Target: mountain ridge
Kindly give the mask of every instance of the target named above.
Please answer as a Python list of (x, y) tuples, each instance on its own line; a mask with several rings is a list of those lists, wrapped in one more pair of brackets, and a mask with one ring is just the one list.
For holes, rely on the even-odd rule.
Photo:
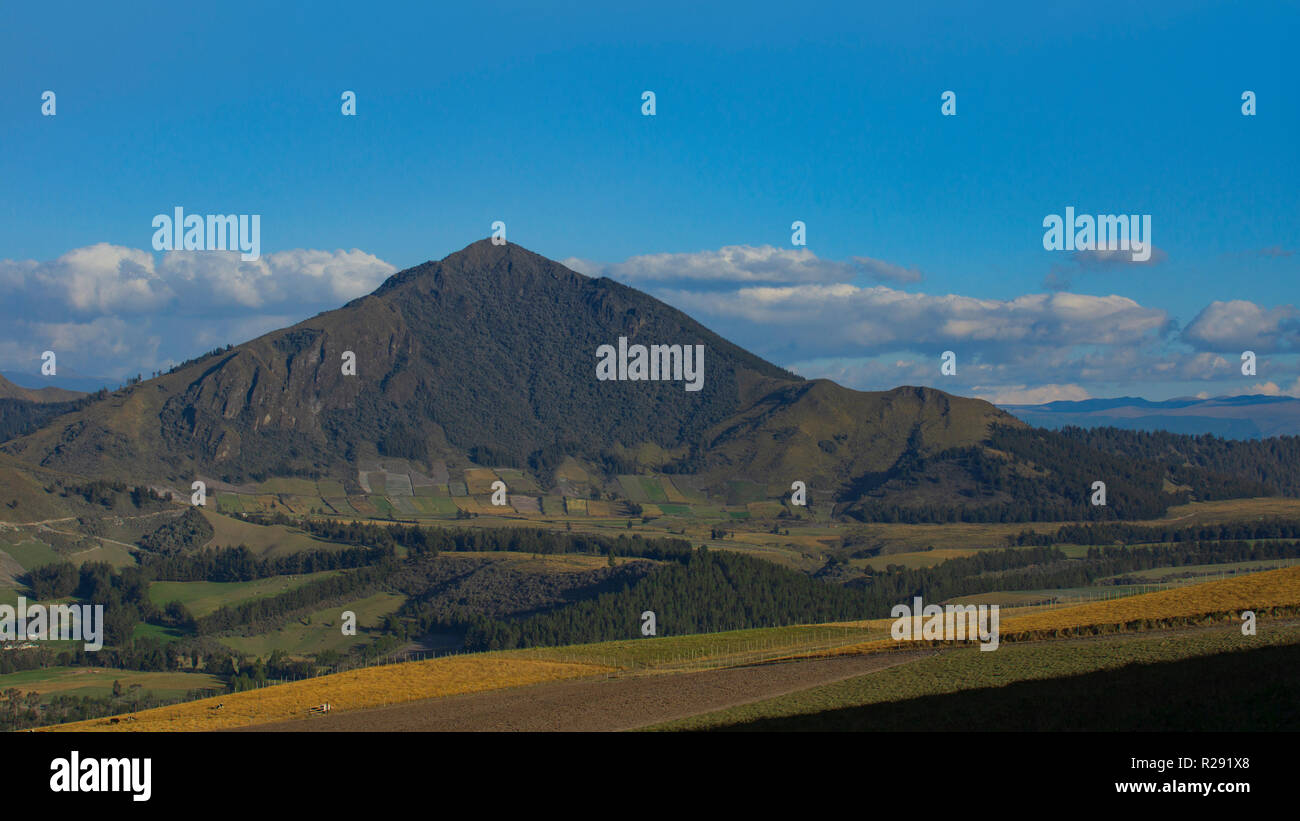
[[(130, 477), (186, 486), (197, 477), (231, 486), (274, 477), (332, 477), (350, 494), (370, 494), (361, 466), (383, 459), (405, 460), (429, 475), (465, 474), (477, 466), (523, 470), (543, 492), (557, 486), (557, 470), (570, 463), (586, 478), (555, 492), (619, 499), (621, 475), (656, 471), (680, 476), (688, 492), (748, 502), (786, 498), (797, 480), (837, 514), (897, 521), (922, 516), (1092, 518), (1151, 514), (1193, 494), (1197, 481), (1219, 494), (1260, 488), (1149, 459), (1141, 464), (1031, 429), (1016, 417), (984, 401), (915, 385), (874, 392), (855, 391), (824, 379), (806, 380), (739, 347), (668, 304), (607, 278), (590, 278), (520, 247), (480, 240), (453, 254), (394, 273), (370, 295), (240, 344), (218, 349), (156, 378), (125, 386), (0, 446), (2, 451), (41, 468), (100, 478)], [(699, 391), (685, 391), (681, 382), (598, 380), (597, 351), (625, 337), (630, 345), (703, 346), (704, 380)], [(1096, 475), (1111, 477), (1118, 502), (1111, 508), (1088, 507), (1086, 490)]]

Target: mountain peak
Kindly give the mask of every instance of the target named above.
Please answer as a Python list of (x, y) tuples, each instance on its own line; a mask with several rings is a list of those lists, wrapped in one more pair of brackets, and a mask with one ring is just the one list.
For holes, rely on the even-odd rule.
[(495, 244), (490, 238), (477, 241), (436, 261), (431, 260), (393, 275), (374, 292), (374, 296), (381, 296), (409, 283), (420, 282), (431, 288), (441, 288), (445, 285), (452, 286), (458, 282), (467, 282), (484, 287), (518, 281), (528, 281), (540, 278), (571, 284), (591, 279), (514, 243)]

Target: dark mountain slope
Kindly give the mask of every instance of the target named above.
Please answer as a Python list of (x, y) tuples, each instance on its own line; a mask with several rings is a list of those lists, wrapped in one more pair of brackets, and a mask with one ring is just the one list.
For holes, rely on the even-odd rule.
[[(201, 471), (234, 481), (261, 475), (336, 472), (355, 459), (378, 454), (418, 459), (476, 454), (501, 464), (524, 464), (530, 454), (557, 442), (574, 442), (590, 453), (648, 442), (675, 449), (736, 412), (768, 384), (800, 382), (799, 378), (733, 345), (663, 302), (607, 279), (593, 280), (516, 246), (481, 241), (452, 256), (397, 273), (369, 297), (227, 350), (215, 352), (174, 372), (119, 391), (48, 428), (7, 446), (10, 452), (47, 466), (92, 475), (131, 473), (181, 479)], [(620, 335), (631, 343), (705, 345), (703, 390), (688, 393), (680, 381), (603, 382), (595, 380), (596, 347), (616, 343)], [(345, 350), (356, 354), (356, 377), (343, 376), (341, 366)]]
[[(988, 403), (915, 386), (861, 393), (824, 380), (806, 381), (735, 346), (679, 311), (645, 294), (607, 279), (591, 279), (519, 247), (481, 241), (443, 259), (397, 273), (368, 297), (240, 345), (217, 350), (155, 379), (81, 401), (79, 408), (0, 448), (29, 464), (86, 476), (181, 483), (200, 477), (234, 482), (286, 475), (330, 475), (358, 493), (357, 463), (387, 456), (458, 472), (474, 463), (529, 469), (543, 488), (554, 487), (552, 472), (568, 454), (602, 474), (589, 489), (610, 494), (612, 476), (654, 467), (731, 504), (789, 496), (791, 482), (805, 481), (812, 500), (866, 521), (1021, 521), (1029, 519), (1157, 517), (1171, 502), (1290, 490), (1232, 454), (1161, 456), (1144, 447), (1140, 459), (1109, 442), (1081, 442), (1062, 432), (1036, 431)], [(683, 381), (599, 381), (596, 350), (621, 338), (632, 344), (703, 345), (703, 389), (688, 392)], [(1107, 481), (1111, 499), (1104, 509), (1087, 504), (1094, 480)], [(342, 373), (346, 353), (355, 354), (356, 376)]]

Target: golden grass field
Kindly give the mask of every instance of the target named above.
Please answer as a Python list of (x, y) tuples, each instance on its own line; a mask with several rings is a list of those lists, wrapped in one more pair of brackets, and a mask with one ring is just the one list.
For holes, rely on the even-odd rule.
[[(1039, 608), (1000, 619), (999, 630), (1002, 640), (1026, 640), (1120, 629), (1145, 622), (1152, 625), (1225, 616), (1237, 618), (1242, 611), (1300, 607), (1300, 566), (1296, 566), (1140, 595), (1061, 608)], [(871, 652), (909, 646), (915, 643), (881, 639), (808, 654), (818, 656)], [(874, 629), (888, 628), (892, 619), (878, 619), (844, 625)]]
[(134, 713), (135, 720), (113, 724), (106, 718), (48, 727), (41, 731), (194, 731), (217, 730), (295, 719), (310, 720), (307, 709), (328, 702), (332, 711), (371, 708), (428, 698), (447, 696), (602, 674), (612, 669), (594, 665), (528, 660), (488, 654), (456, 656), (356, 670)]

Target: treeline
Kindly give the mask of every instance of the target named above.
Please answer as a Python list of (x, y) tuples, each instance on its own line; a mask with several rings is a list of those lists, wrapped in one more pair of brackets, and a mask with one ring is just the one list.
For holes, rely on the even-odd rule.
[(272, 557), (259, 557), (242, 544), (236, 547), (208, 548), (193, 554), (145, 558), (143, 567), (151, 581), (185, 581), (240, 582), (282, 575), (308, 574), (328, 570), (348, 569), (376, 565), (395, 556), (392, 546), (346, 548), (339, 550), (313, 550)]
[(89, 504), (96, 504), (111, 510), (116, 509), (127, 501), (136, 509), (158, 508), (172, 499), (171, 493), (161, 494), (146, 486), (129, 486), (119, 480), (101, 480), (97, 479), (83, 482), (70, 482), (63, 480), (57, 480), (44, 488), (47, 493), (57, 493), (64, 498), (79, 497)]
[(641, 612), (654, 610), (661, 634), (685, 634), (865, 617), (868, 599), (862, 592), (833, 586), (759, 559), (701, 548), (684, 561), (663, 565), (631, 586), (513, 622), (479, 616), (472, 618), (466, 626), (465, 648), (474, 651), (604, 641), (638, 636)]
[(647, 538), (638, 534), (613, 537), (525, 528), (428, 528), (402, 524), (380, 525), (367, 523), (311, 520), (296, 521), (280, 514), (280, 519), (265, 517), (268, 522), (296, 525), (315, 537), (344, 544), (401, 545), (418, 555), (460, 551), (486, 552), (507, 551), (541, 554), (579, 553), (589, 555), (609, 555), (679, 561), (690, 557), (693, 548), (687, 540), (672, 538)]
[(129, 640), (136, 625), (143, 621), (153, 620), (161, 624), (167, 623), (168, 614), (151, 603), (147, 592), (149, 579), (141, 568), (127, 567), (118, 572), (110, 564), (103, 562), (86, 562), (78, 569), (68, 562), (59, 562), (38, 567), (26, 574), (25, 582), (37, 600), (50, 600), (73, 596), (90, 605), (103, 605), (103, 644), (123, 645)]
[(1300, 542), (1278, 542), (1254, 544), (1243, 541), (1221, 542), (1214, 541), (1132, 548), (1121, 547), (1091, 548), (1083, 559), (1070, 560), (1056, 547), (1042, 547), (1004, 551), (982, 551), (973, 556), (953, 559), (931, 568), (908, 569), (890, 565), (885, 573), (872, 576), (869, 583), (879, 601), (897, 603), (921, 594), (927, 601), (936, 602), (958, 596), (1010, 590), (1055, 589), (1085, 586), (1107, 577), (1123, 573), (1160, 567), (1226, 563), (1300, 557)]
[(1113, 547), (1089, 548), (1085, 559), (1095, 579), (1141, 570), (1192, 565), (1223, 564), (1240, 562), (1299, 558), (1300, 554), (1300, 541), (1247, 542), (1235, 541), (1192, 542), (1137, 548)]
[(933, 603), (953, 596), (1008, 588), (1008, 584), (1034, 586), (1046, 574), (1028, 575), (1018, 581), (1007, 576), (1007, 571), (1057, 565), (1070, 561), (1056, 548), (988, 551), (942, 563), (936, 567), (910, 570), (894, 566), (872, 577), (864, 587), (835, 586), (763, 560), (729, 552), (698, 549), (683, 563), (664, 566), (622, 590), (513, 622), (482, 617), (472, 618), (466, 626), (465, 647), (474, 650), (586, 643), (639, 636), (640, 613), (654, 610), (662, 634), (682, 634), (871, 618), (888, 616), (893, 606), (920, 594)]
[[(1161, 431), (1135, 431), (1110, 427), (1084, 428), (1070, 426), (1056, 432), (1065, 439), (1096, 450), (1119, 456), (1154, 461), (1167, 466), (1177, 475), (1178, 471), (1197, 470), (1233, 477), (1241, 481), (1267, 487), (1268, 492), (1248, 495), (1271, 495), (1300, 496), (1300, 436), (1280, 436), (1257, 440), (1226, 439), (1210, 434), (1197, 435), (1177, 434)], [(1204, 495), (1197, 485), (1198, 498), (1211, 498)]]
[(1139, 525), (1126, 523), (1076, 524), (1062, 526), (1053, 533), (1038, 533), (1028, 530), (1007, 538), (1008, 543), (1014, 545), (1037, 545), (1066, 544), (1099, 545), (1235, 540), (1300, 538), (1300, 520), (1272, 519), (1261, 521), (1238, 521), (1180, 528), (1174, 525)]

